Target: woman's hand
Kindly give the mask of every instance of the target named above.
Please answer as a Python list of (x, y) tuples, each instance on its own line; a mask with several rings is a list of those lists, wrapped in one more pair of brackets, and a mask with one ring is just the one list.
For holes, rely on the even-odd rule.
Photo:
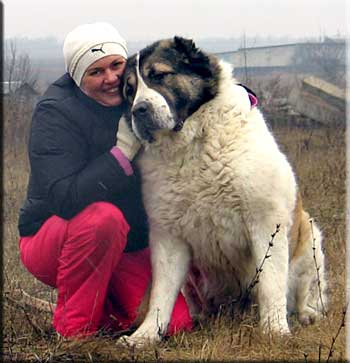
[(139, 150), (141, 146), (140, 142), (139, 141), (132, 131), (128, 126), (124, 117), (123, 116), (120, 120), (116, 137), (117, 138), (116, 145), (130, 161), (133, 159)]

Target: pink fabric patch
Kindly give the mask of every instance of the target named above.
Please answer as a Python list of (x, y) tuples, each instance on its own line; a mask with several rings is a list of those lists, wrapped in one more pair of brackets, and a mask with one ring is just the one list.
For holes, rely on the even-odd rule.
[(258, 101), (257, 97), (256, 97), (252, 94), (248, 92), (249, 97), (251, 105), (251, 108), (255, 107), (256, 105), (257, 107)]
[(251, 105), (251, 108), (254, 108), (258, 103), (258, 99), (254, 92), (246, 86), (240, 83), (236, 85), (243, 87), (246, 91), (248, 94)]
[(133, 170), (129, 160), (128, 159), (118, 147), (114, 146), (115, 147), (112, 147), (110, 151), (111, 153), (116, 159), (119, 163), (120, 165), (123, 169), (126, 175), (129, 176), (133, 174)]

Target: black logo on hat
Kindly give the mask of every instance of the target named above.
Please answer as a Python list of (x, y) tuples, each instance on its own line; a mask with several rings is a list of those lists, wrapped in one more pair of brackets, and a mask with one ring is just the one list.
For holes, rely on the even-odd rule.
[(101, 48), (103, 48), (103, 44), (102, 43), (100, 48), (95, 48), (91, 49), (92, 54), (93, 53), (99, 51), (100, 51), (105, 54), (105, 51)]

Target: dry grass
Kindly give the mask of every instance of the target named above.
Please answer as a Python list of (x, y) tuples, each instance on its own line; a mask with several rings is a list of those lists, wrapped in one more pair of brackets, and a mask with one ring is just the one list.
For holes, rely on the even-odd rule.
[[(267, 336), (262, 334), (257, 326), (256, 307), (252, 306), (250, 311), (232, 317), (229, 311), (223, 311), (217, 316), (201, 321), (191, 333), (182, 333), (156, 346), (149, 347), (141, 351), (135, 351), (117, 346), (115, 337), (106, 335), (80, 342), (71, 342), (63, 340), (50, 330), (51, 316), (22, 308), (5, 305), (4, 314), (4, 345), (3, 352), (6, 360), (16, 361), (61, 362), (83, 361), (88, 362), (125, 360), (135, 362), (144, 361), (191, 360), (206, 361), (211, 360), (220, 361), (247, 360), (270, 361), (274, 360), (287, 361), (299, 360), (304, 362), (345, 360), (345, 329), (341, 328), (345, 296), (344, 288), (345, 270), (345, 129), (308, 129), (279, 127), (274, 130), (279, 143), (294, 167), (299, 180), (305, 206), (321, 227), (325, 238), (324, 244), (329, 282), (330, 312), (324, 320), (309, 327), (302, 327), (291, 316), (292, 337)], [(25, 138), (24, 133), (30, 112), (25, 119), (17, 119), (18, 111), (8, 115), (5, 133), (4, 194), (4, 292), (16, 299), (13, 290), (20, 287), (38, 297), (50, 298), (51, 290), (33, 278), (20, 264), (18, 254), (17, 213), (24, 197), (28, 175), (28, 166), (23, 146)], [(16, 122), (21, 122), (23, 129), (17, 129), (18, 136), (15, 143), (12, 125)]]

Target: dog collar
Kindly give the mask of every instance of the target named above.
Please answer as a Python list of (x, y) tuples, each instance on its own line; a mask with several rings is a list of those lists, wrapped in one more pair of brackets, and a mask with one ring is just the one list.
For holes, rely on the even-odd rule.
[(247, 91), (251, 105), (251, 108), (253, 108), (258, 105), (258, 99), (256, 95), (251, 89), (244, 85), (240, 83), (236, 85), (243, 87), (246, 91)]

